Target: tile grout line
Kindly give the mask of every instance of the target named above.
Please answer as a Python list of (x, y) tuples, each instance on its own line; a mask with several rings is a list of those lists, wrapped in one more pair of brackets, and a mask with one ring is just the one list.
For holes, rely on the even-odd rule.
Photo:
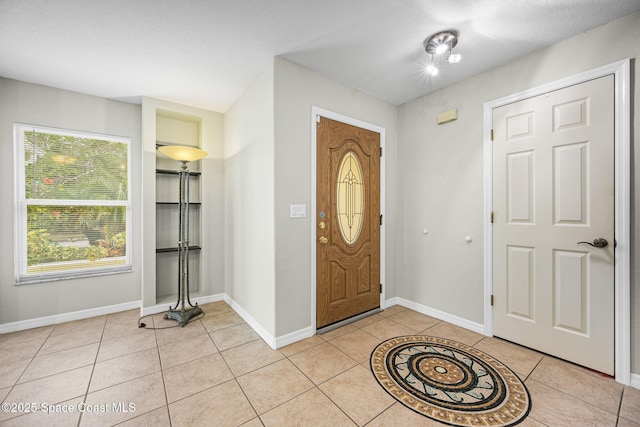
[[(15, 381), (10, 387), (10, 389), (4, 398), (3, 397), (2, 403), (6, 402), (6, 398), (7, 399), (18, 384), (20, 380), (28, 368), (33, 362), (39, 352), (42, 348), (46, 342), (51, 336), (55, 327), (55, 325), (44, 339), (38, 349), (32, 357), (28, 364), (25, 367), (22, 372)], [(29, 413), (23, 413), (23, 414), (13, 417), (6, 419), (9, 420), (18, 418), (22, 416), (25, 416)]]
[[(86, 390), (83, 397), (83, 403), (86, 404), (89, 392), (90, 387), (93, 377), (97, 363), (98, 356), (100, 352), (100, 350), (102, 343), (102, 339), (104, 335), (104, 331), (106, 326), (107, 318), (109, 316), (105, 316), (104, 324), (103, 324), (99, 342), (98, 343), (98, 348), (91, 368), (91, 372), (88, 383), (87, 382)], [(80, 412), (77, 423), (77, 427), (80, 427), (83, 415), (83, 411)]]
[(151, 320), (153, 323), (154, 327), (153, 331), (156, 344), (156, 348), (158, 356), (160, 367), (160, 372), (162, 380), (165, 400), (165, 405), (168, 417), (170, 427), (172, 426), (171, 411), (170, 413), (169, 403), (166, 384), (165, 380), (164, 367), (163, 369), (162, 359), (160, 355), (160, 346), (158, 342), (157, 331), (158, 329), (155, 328), (155, 319), (150, 315)]

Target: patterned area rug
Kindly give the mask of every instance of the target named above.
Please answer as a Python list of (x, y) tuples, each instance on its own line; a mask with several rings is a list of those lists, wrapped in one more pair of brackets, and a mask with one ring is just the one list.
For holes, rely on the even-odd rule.
[(446, 339), (426, 336), (401, 336), (384, 341), (373, 350), (370, 361), (372, 371), (378, 382), (388, 393), (410, 409), (440, 422), (455, 426), (513, 426), (524, 420), (530, 411), (531, 402), (528, 390), (516, 374), (496, 359), (478, 350), (460, 343)]

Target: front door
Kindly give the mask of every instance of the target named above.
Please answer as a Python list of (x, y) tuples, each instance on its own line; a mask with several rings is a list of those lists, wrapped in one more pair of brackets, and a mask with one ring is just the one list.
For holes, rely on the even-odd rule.
[(494, 212), (493, 249), (494, 335), (608, 374), (614, 374), (614, 77), (610, 75), (493, 109), (493, 208)]
[(317, 247), (317, 312), (316, 327), (320, 328), (379, 307), (380, 299), (380, 135), (375, 132), (325, 118), (320, 116), (317, 125), (317, 193), (316, 231)]

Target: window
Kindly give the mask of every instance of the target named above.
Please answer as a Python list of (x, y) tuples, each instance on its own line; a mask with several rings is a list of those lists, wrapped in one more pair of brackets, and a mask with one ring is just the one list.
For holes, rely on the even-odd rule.
[(130, 221), (129, 178), (130, 139), (15, 123), (14, 128), (16, 167), (16, 213), (15, 217), (16, 263), (16, 283), (20, 284), (118, 272), (131, 270), (129, 229)]

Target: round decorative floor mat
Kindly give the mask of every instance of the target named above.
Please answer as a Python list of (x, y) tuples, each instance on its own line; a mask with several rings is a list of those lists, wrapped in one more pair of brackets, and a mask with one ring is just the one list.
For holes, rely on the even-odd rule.
[(529, 392), (516, 374), (496, 359), (476, 349), (454, 341), (430, 336), (401, 336), (384, 341), (375, 348), (370, 359), (371, 369), (378, 382), (387, 392), (407, 407), (423, 415), (443, 423), (455, 426), (513, 426), (524, 420), (530, 411), (531, 403)]

